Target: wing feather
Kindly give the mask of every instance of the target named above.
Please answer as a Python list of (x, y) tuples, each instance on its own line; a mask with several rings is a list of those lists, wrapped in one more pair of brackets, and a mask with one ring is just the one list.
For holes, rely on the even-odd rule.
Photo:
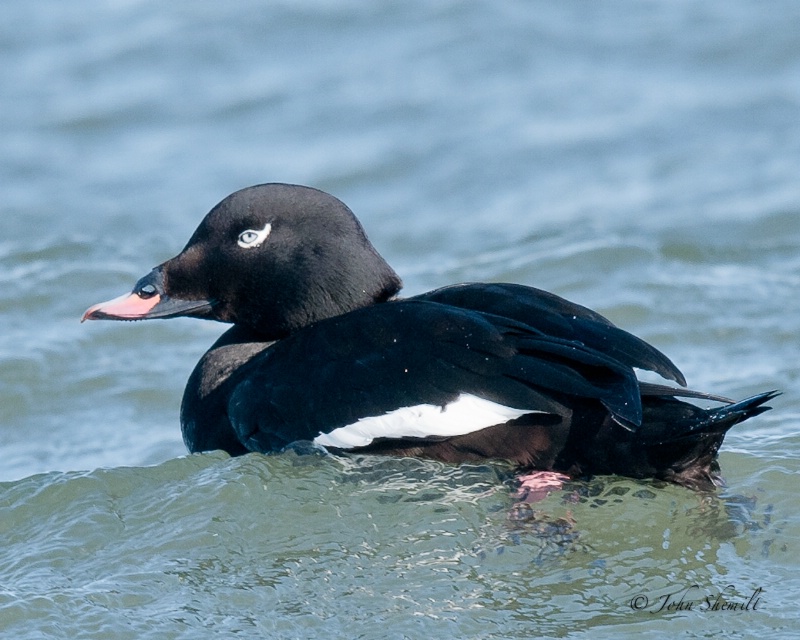
[(581, 342), (591, 349), (603, 353), (627, 366), (652, 371), (683, 386), (687, 385), (685, 377), (675, 364), (661, 352), (643, 340), (617, 327), (602, 315), (596, 312), (546, 291), (522, 285), (505, 283), (485, 284), (481, 283), (448, 286), (417, 296), (411, 299), (430, 301), (493, 314), (521, 322), (550, 336)]
[[(297, 440), (310, 440), (368, 418), (378, 418), (408, 407), (428, 406), (444, 408), (466, 394), (514, 410), (568, 415), (570, 400), (586, 398), (602, 402), (620, 424), (634, 429), (641, 421), (641, 403), (634, 371), (627, 365), (580, 342), (545, 334), (542, 330), (508, 318), (429, 301), (413, 299), (372, 306), (327, 320), (298, 332), (266, 349), (250, 365), (250, 374), (233, 390), (228, 403), (228, 416), (243, 445), (250, 450), (265, 451), (278, 450)], [(460, 432), (457, 420), (445, 435), (458, 435), (475, 429), (477, 424), (465, 420)], [(373, 437), (386, 437), (385, 432), (375, 433)]]

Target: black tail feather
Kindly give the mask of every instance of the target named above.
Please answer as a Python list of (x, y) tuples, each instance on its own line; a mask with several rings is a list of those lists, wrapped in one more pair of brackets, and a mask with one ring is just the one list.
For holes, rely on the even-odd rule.
[[(695, 408), (698, 413), (688, 419), (678, 420), (674, 424), (653, 423), (650, 430), (660, 432), (662, 437), (646, 443), (645, 449), (648, 459), (656, 470), (656, 476), (694, 489), (709, 490), (722, 484), (717, 457), (719, 449), (728, 430), (737, 424), (770, 409), (765, 403), (779, 395), (779, 391), (768, 391), (738, 402), (712, 409)], [(676, 400), (675, 403), (687, 404)], [(669, 420), (669, 411), (665, 417)], [(663, 438), (669, 433), (671, 437)]]
[(642, 395), (643, 419), (641, 427), (634, 433), (615, 426), (609, 418), (590, 439), (572, 440), (562, 459), (566, 470), (569, 466), (567, 460), (573, 461), (573, 466), (568, 472), (581, 472), (591, 474), (618, 474), (641, 478), (655, 477), (695, 489), (708, 490), (722, 483), (717, 462), (717, 454), (727, 432), (732, 426), (771, 409), (765, 403), (779, 395), (778, 391), (765, 392), (741, 401), (710, 409), (705, 409), (662, 393), (654, 388), (655, 393)]
[(779, 391), (774, 390), (756, 395), (743, 400), (712, 409), (704, 409), (671, 397), (656, 396), (643, 398), (645, 409), (645, 416), (640, 434), (641, 440), (648, 445), (660, 445), (695, 439), (701, 434), (718, 434), (723, 436), (730, 428), (743, 421), (771, 409), (763, 404), (779, 395)]
[(772, 390), (751, 397), (719, 408), (718, 409), (709, 411), (705, 424), (698, 425), (698, 429), (704, 426), (727, 425), (726, 430), (739, 423), (750, 418), (762, 414), (772, 408), (763, 404), (782, 394), (777, 390)]

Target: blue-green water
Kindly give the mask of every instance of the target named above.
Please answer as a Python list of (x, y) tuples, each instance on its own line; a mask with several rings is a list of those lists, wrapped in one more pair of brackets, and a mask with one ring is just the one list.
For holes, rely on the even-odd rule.
[[(9, 0), (0, 6), (0, 554), (0, 633), (12, 638), (300, 638), (763, 637), (800, 635), (800, 501), (797, 497), (800, 445), (800, 9), (794, 2), (728, 2), (512, 3), (198, 2)], [(351, 206), (412, 293), (461, 280), (507, 280), (543, 287), (590, 306), (660, 347), (683, 369), (691, 386), (735, 397), (775, 388), (784, 390), (773, 411), (738, 427), (727, 437), (720, 460), (729, 485), (712, 498), (672, 487), (608, 477), (571, 485), (528, 511), (515, 506), (507, 471), (502, 465), (451, 467), (420, 461), (305, 456), (185, 456), (177, 416), (183, 385), (194, 364), (223, 327), (195, 321), (79, 325), (85, 307), (124, 292), (151, 267), (179, 251), (207, 209), (236, 188), (264, 181), (297, 182), (329, 190)], [(746, 611), (712, 610), (720, 591)]]

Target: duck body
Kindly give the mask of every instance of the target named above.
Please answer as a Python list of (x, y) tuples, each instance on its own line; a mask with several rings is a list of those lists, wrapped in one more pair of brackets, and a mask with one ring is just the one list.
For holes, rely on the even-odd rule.
[[(210, 212), (181, 253), (140, 280), (129, 295), (90, 308), (83, 318), (128, 320), (186, 315), (235, 323), (202, 358), (188, 380), (181, 408), (182, 433), (189, 451), (225, 450), (232, 454), (279, 451), (297, 440), (309, 440), (329, 449), (425, 457), (451, 462), (504, 459), (522, 468), (581, 475), (601, 473), (660, 478), (695, 488), (709, 488), (719, 481), (716, 455), (729, 427), (767, 409), (764, 403), (776, 394), (769, 392), (738, 403), (678, 387), (639, 382), (634, 369), (650, 370), (684, 387), (684, 376), (663, 353), (591, 310), (541, 290), (516, 284), (467, 284), (450, 286), (407, 299), (397, 299), (400, 280), (372, 247), (354, 215), (340, 201), (315, 189), (270, 183), (231, 194)], [(723, 406), (705, 410), (680, 397), (718, 401)]]

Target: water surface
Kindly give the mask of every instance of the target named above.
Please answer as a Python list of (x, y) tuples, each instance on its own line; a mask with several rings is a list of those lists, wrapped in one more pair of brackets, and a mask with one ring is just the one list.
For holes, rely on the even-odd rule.
[[(232, 3), (76, 0), (10, 1), (0, 6), (0, 460), (0, 627), (9, 637), (188, 638), (214, 637), (479, 638), (668, 636), (791, 637), (798, 632), (798, 502), (800, 311), (800, 11), (794, 2), (736, 2), (382, 3), (367, 7), (355, 2)], [(572, 485), (528, 511), (515, 505), (509, 471), (501, 465), (450, 467), (429, 462), (333, 457), (185, 455), (178, 424), (178, 405), (188, 372), (223, 327), (196, 321), (79, 325), (85, 307), (124, 292), (151, 267), (178, 252), (208, 208), (235, 189), (269, 180), (308, 184), (332, 192), (351, 206), (412, 294), (461, 280), (513, 281), (543, 287), (592, 307), (661, 348), (681, 367), (693, 387), (735, 397), (782, 388), (773, 411), (734, 429), (720, 454), (728, 487), (711, 497), (646, 482), (607, 477)], [(701, 603), (725, 589), (731, 603), (764, 591), (755, 611), (708, 611)], [(692, 610), (656, 611), (664, 596), (694, 587)], [(630, 606), (642, 594), (650, 606)]]

